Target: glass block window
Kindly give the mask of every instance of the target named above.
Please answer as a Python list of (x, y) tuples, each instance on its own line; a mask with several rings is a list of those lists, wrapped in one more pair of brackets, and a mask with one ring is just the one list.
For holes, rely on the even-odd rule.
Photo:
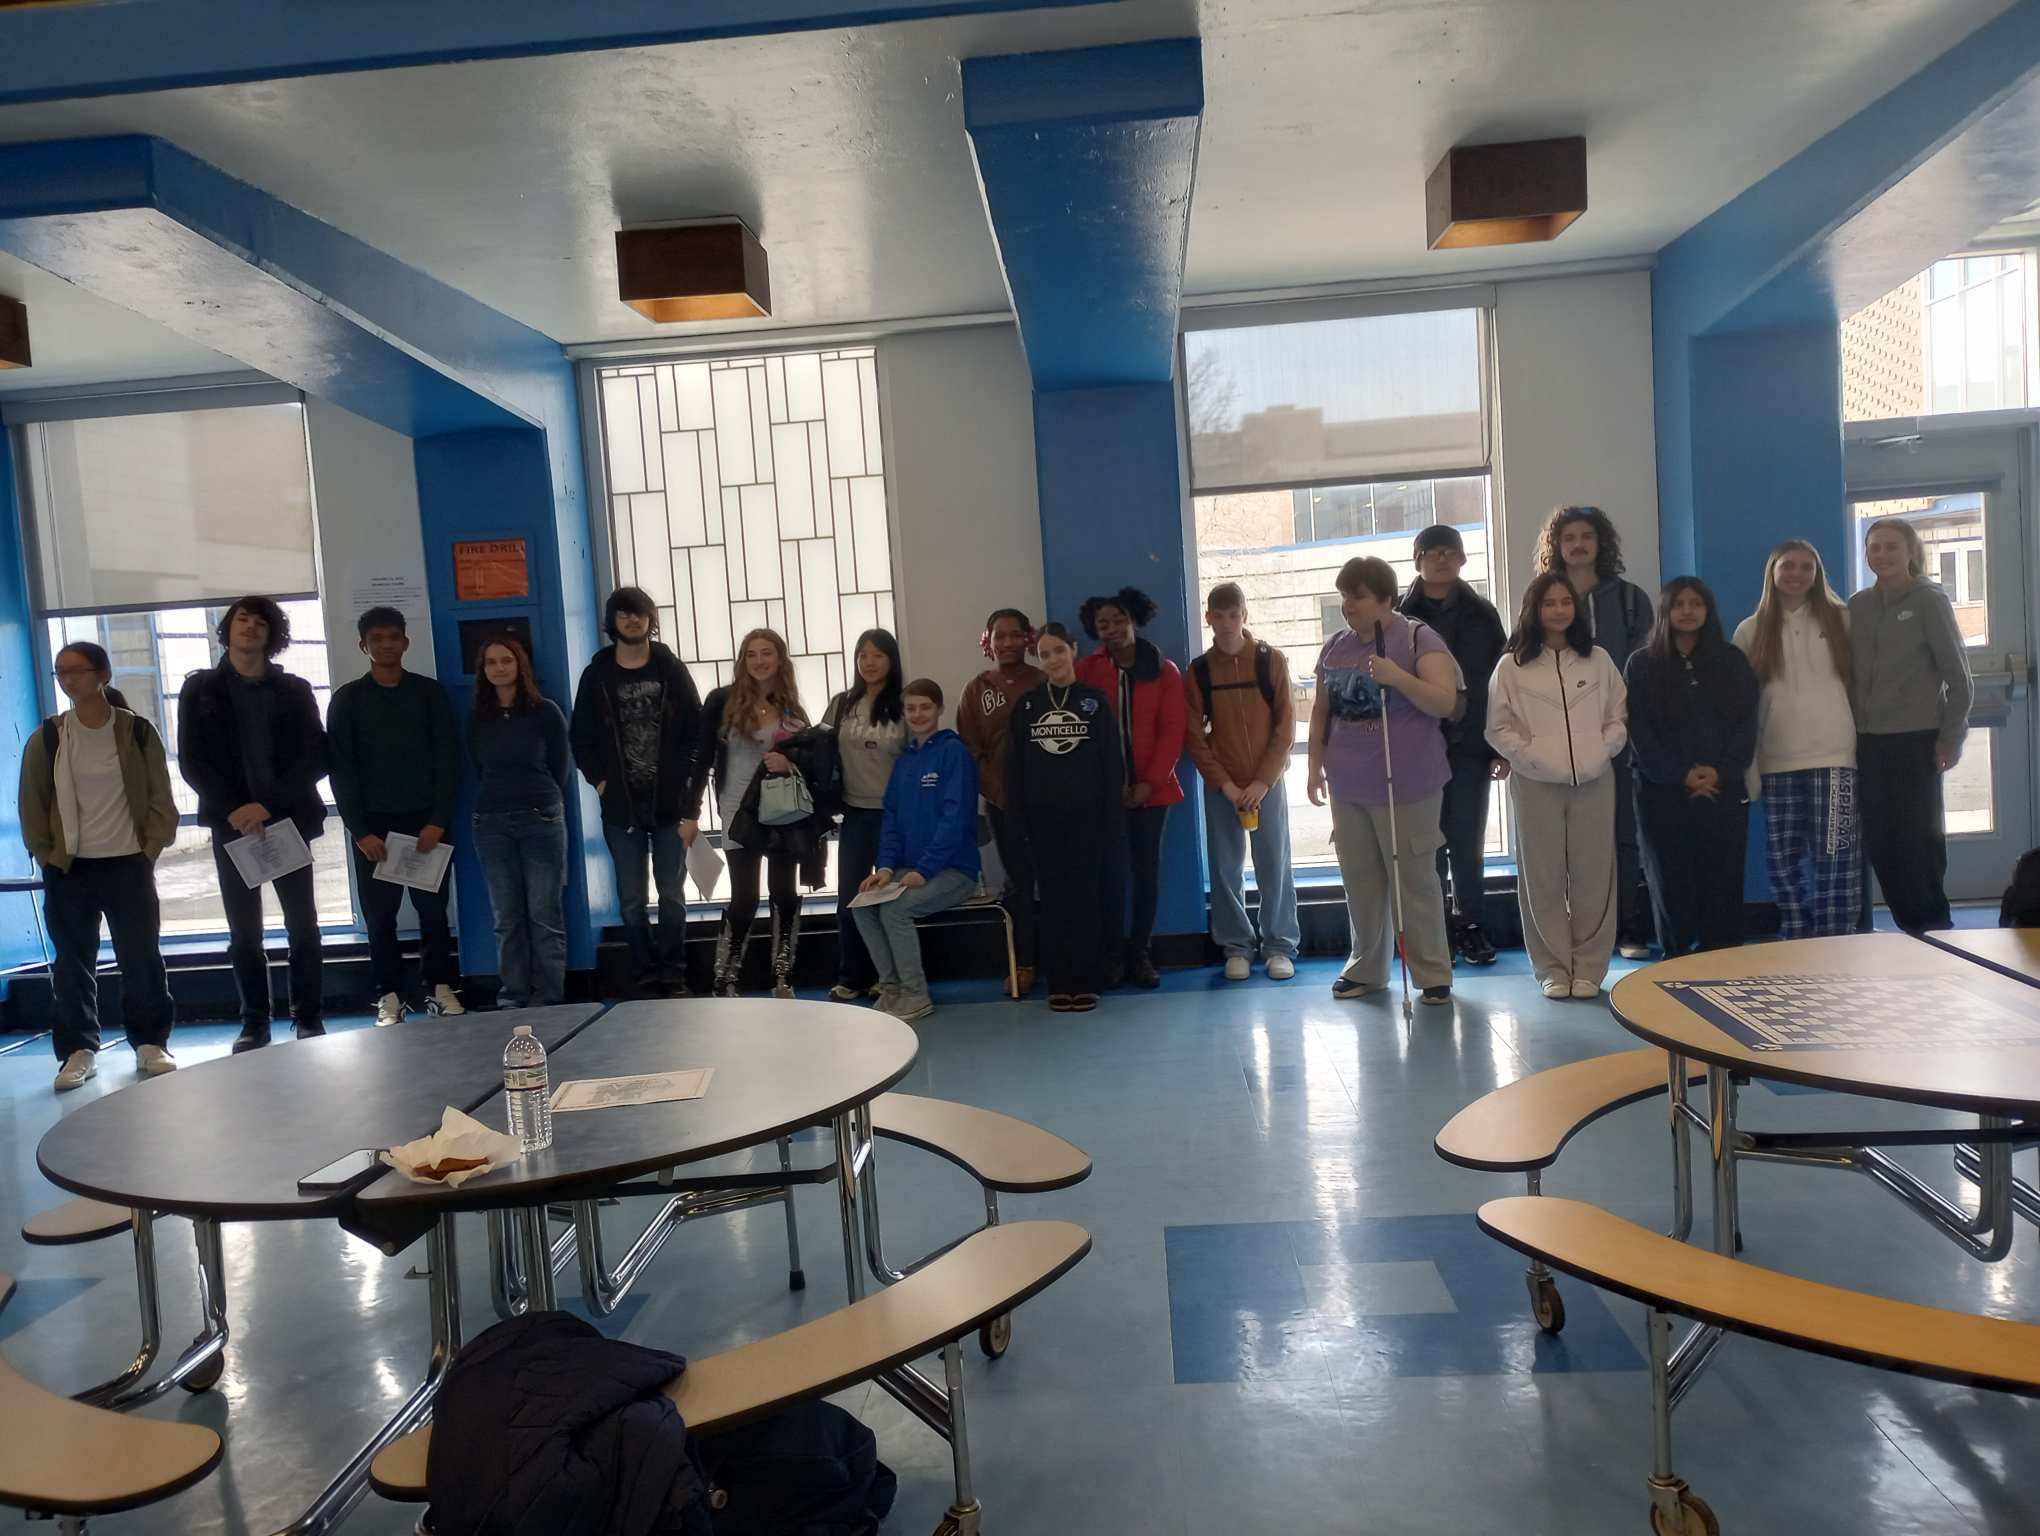
[(737, 645), (748, 630), (769, 626), (787, 639), (804, 705), (815, 719), (852, 674), (849, 652), (861, 630), (895, 627), (893, 579), (874, 349), (866, 347), (722, 359), (640, 363), (596, 369), (616, 582), (643, 587), (660, 607), (662, 637), (689, 664), (702, 691), (731, 680)]

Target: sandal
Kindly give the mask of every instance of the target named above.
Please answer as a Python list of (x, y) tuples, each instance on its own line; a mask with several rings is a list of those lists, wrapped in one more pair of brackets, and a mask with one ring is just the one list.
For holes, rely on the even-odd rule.
[(1091, 1011), (1098, 1006), (1099, 998), (1097, 994), (1086, 992), (1071, 995), (1068, 1011), (1080, 1012)]
[(1048, 999), (1048, 1005), (1052, 1011), (1065, 1012), (1072, 1010), (1072, 1000), (1069, 994), (1063, 993), (1051, 993)]

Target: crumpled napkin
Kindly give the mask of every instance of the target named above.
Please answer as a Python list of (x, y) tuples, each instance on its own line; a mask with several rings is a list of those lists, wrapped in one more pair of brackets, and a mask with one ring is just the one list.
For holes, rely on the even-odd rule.
[[(522, 1142), (454, 1108), (447, 1107), (437, 1132), (380, 1153), (380, 1160), (415, 1182), (457, 1188), (469, 1178), (516, 1162), (522, 1155)], [(481, 1159), (480, 1163), (439, 1174), (423, 1171), (441, 1167), (447, 1160)]]

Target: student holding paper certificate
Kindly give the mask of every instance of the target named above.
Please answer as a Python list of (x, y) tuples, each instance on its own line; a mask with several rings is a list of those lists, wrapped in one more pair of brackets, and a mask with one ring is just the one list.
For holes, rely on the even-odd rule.
[(898, 886), (904, 893), (882, 904), (856, 908), (855, 919), (879, 973), (879, 1010), (913, 1021), (933, 1013), (914, 920), (959, 905), (976, 891), (981, 867), (976, 840), (978, 773), (974, 759), (956, 732), (941, 728), (942, 692), (934, 681), (919, 678), (905, 685), (902, 703), (910, 741), (892, 768), (885, 795), (876, 869), (859, 884), (860, 894)]
[(419, 922), (424, 1011), (445, 1017), (466, 1012), (454, 988), (460, 976), (448, 918), (449, 883), (443, 870), (436, 890), (374, 877), (391, 852), (385, 841), (397, 833), (414, 838), (419, 854), (430, 853), (444, 841), (458, 784), (459, 760), (452, 706), (441, 683), (403, 668), (408, 641), (404, 614), (391, 606), (370, 607), (358, 620), (359, 646), (370, 661), (370, 673), (333, 691), (328, 723), (335, 802), (354, 845), (356, 887), (368, 936), (379, 1027), (401, 1022), (406, 1012), (403, 957), (397, 930), (399, 911), (407, 889)]
[[(232, 1049), (238, 1053), (270, 1043), (272, 1004), (263, 935), (263, 894), (242, 877), (227, 850), (232, 843), (289, 823), (307, 844), (323, 832), (326, 809), (318, 785), (329, 769), (327, 739), (313, 691), (305, 679), (286, 672), (273, 661), (290, 645), (290, 622), (276, 601), (251, 595), (233, 602), (215, 632), (224, 654), (216, 666), (188, 674), (178, 698), (179, 773), (198, 796), (198, 820), (210, 829), (243, 1023)], [(308, 862), (265, 883), (273, 884), (288, 934), (292, 1002), (298, 1038), (323, 1035), (320, 937), (312, 865)]]

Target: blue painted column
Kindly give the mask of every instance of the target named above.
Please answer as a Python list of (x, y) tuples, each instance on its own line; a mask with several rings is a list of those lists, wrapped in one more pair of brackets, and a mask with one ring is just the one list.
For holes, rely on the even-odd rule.
[[(1161, 610), (1145, 637), (1182, 666), (1196, 634), (1188, 574), (1188, 532), (1174, 372), (1183, 254), (1202, 110), (1201, 49), (1194, 38), (966, 61), (963, 70), (966, 122), (1034, 384), (1037, 473), (1048, 616), (1074, 626), (1083, 599), (1131, 585), (1148, 592)], [(1202, 933), (1207, 925), (1201, 799), (1188, 759), (1178, 764), (1187, 799), (1170, 817), (1163, 847), (1158, 934)]]
[[(33, 864), (22, 841), (16, 781), (20, 757), (42, 717), (20, 512), (11, 436), (0, 428), (0, 772), (8, 775), (0, 790), (0, 872), (13, 876), (34, 873)], [(44, 954), (34, 894), (0, 894), (0, 970), (40, 960)], [(0, 997), (5, 995), (5, 976), (0, 974)]]

